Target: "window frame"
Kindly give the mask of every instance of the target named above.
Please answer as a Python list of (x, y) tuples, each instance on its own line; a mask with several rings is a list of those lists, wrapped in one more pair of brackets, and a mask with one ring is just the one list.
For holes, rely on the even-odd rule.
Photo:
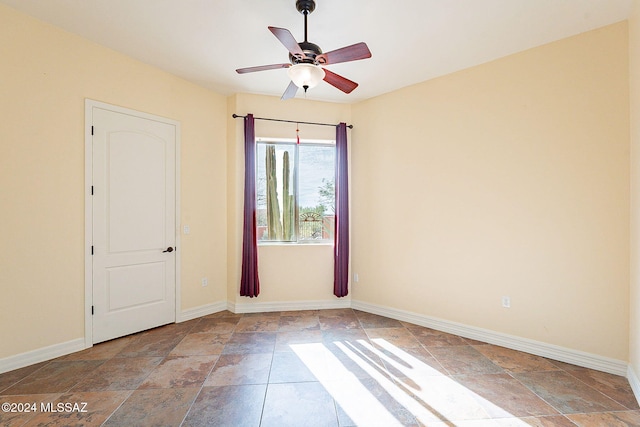
[[(335, 151), (336, 143), (335, 139), (299, 139), (289, 138), (261, 137), (256, 137), (256, 157), (255, 171), (256, 183), (257, 189), (258, 171), (258, 146), (271, 144), (280, 145), (292, 145), (295, 149), (295, 157), (293, 175), (293, 183), (295, 199), (294, 205), (295, 225), (295, 240), (290, 241), (280, 240), (265, 240), (257, 239), (258, 246), (289, 245), (334, 245), (334, 239), (310, 239), (300, 240), (299, 235), (300, 235), (299, 188), (299, 161), (300, 163), (299, 149), (299, 145), (332, 147)], [(256, 206), (258, 206), (257, 198), (258, 194), (256, 190)], [(335, 168), (335, 156), (334, 158), (334, 170)]]

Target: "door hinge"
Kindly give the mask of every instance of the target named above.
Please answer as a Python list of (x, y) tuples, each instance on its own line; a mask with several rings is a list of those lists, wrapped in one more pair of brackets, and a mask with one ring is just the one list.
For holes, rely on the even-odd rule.
[(94, 127), (92, 124), (91, 129), (91, 135), (94, 135)]
[(94, 315), (94, 307), (92, 304), (91, 310), (91, 314)]
[(92, 244), (91, 249), (91, 255), (94, 255), (94, 247)]
[(92, 184), (91, 189), (91, 195), (94, 195), (94, 187)]

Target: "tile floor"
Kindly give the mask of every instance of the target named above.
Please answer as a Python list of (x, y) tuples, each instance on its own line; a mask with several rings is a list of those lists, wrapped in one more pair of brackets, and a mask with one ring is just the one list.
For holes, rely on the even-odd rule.
[(228, 311), (178, 324), (169, 325), (94, 346), (90, 349), (0, 375), (0, 401), (24, 412), (0, 412), (0, 426), (260, 426), (264, 427), (361, 426), (640, 426), (640, 408), (625, 378), (570, 365), (350, 309), (236, 315)]

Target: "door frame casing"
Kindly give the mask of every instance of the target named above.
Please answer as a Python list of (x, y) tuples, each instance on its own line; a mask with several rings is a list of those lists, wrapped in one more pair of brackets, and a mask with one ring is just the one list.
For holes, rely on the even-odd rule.
[(181, 270), (180, 213), (180, 150), (181, 129), (179, 121), (90, 99), (86, 98), (85, 103), (85, 230), (85, 303), (84, 307), (85, 319), (84, 326), (85, 332), (84, 336), (85, 348), (93, 347), (93, 317), (92, 313), (93, 297), (93, 262), (92, 258), (93, 232), (93, 203), (92, 199), (93, 171), (93, 137), (92, 133), (93, 115), (93, 109), (98, 108), (114, 112), (156, 121), (175, 126), (175, 222), (174, 226), (175, 242), (175, 321), (179, 322), (181, 311), (181, 286), (180, 282)]

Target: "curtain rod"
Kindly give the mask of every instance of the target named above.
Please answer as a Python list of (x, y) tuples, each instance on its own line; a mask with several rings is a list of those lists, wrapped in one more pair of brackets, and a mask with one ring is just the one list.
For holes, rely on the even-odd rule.
[[(281, 122), (300, 124), (314, 125), (323, 126), (332, 126), (334, 127), (338, 125), (333, 124), (324, 123), (320, 123), (301, 121), (296, 121), (280, 119), (254, 117), (254, 120), (261, 120)], [(247, 116), (238, 115), (234, 113), (232, 116), (234, 118), (244, 118)], [(346, 127), (350, 129), (353, 129), (353, 125), (347, 125)]]

